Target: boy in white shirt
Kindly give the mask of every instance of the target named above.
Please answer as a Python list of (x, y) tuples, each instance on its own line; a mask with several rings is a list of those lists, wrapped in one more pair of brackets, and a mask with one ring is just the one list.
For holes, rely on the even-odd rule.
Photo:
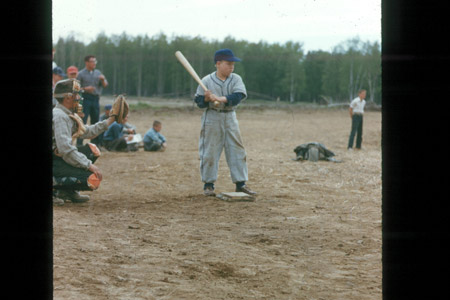
[(352, 150), (353, 147), (355, 134), (356, 134), (356, 144), (355, 148), (359, 150), (361, 149), (362, 139), (363, 119), (364, 111), (364, 107), (366, 103), (365, 99), (366, 95), (366, 90), (362, 89), (358, 91), (358, 97), (357, 97), (351, 101), (349, 109), (350, 117), (352, 120), (352, 125), (350, 134), (348, 142), (348, 150)]

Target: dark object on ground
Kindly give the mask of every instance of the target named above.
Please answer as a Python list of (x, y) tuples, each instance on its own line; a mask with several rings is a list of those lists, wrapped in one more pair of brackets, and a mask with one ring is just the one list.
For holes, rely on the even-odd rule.
[(335, 154), (324, 146), (323, 144), (316, 142), (310, 142), (308, 143), (302, 144), (296, 147), (293, 151), (296, 153), (296, 157), (293, 161), (305, 160), (314, 161), (323, 160), (335, 162), (342, 162), (334, 158)]

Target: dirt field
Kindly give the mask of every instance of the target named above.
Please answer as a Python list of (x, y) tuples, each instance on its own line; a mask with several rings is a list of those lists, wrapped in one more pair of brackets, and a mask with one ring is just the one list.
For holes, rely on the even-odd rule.
[[(54, 299), (297, 299), (333, 299), (360, 300), (381, 299), (381, 112), (367, 112), (365, 116), (363, 150), (348, 152), (346, 148), (351, 122), (346, 109), (285, 109), (239, 108), (237, 114), (247, 155), (250, 187), (259, 193), (255, 202), (226, 202), (216, 198), (203, 196), (199, 171), (198, 146), (201, 110), (187, 106), (183, 108), (151, 109), (132, 111), (129, 119), (143, 136), (155, 118), (163, 122), (162, 132), (168, 139), (168, 150), (162, 153), (139, 152), (129, 153), (103, 152), (97, 163), (102, 170), (104, 179), (98, 191), (84, 193), (91, 196), (91, 200), (83, 204), (68, 203), (54, 209)], [(300, 144), (313, 141), (322, 143), (336, 154), (343, 163), (294, 161), (293, 149)], [(216, 192), (227, 192), (235, 190), (222, 154)]]

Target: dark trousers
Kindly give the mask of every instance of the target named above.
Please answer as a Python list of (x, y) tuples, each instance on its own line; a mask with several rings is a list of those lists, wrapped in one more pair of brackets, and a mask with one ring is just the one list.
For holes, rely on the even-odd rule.
[[(70, 190), (91, 190), (88, 186), (87, 182), (88, 178), (93, 172), (72, 166), (67, 163), (59, 156), (53, 155), (52, 163), (53, 181), (53, 189)], [(86, 155), (88, 159), (94, 163), (98, 157), (94, 156), (89, 146), (87, 144), (82, 146), (78, 147), (78, 151)]]
[[(98, 122), (100, 117), (100, 113), (99, 96), (85, 93), (83, 95), (82, 93), (83, 100), (83, 104), (82, 102), (84, 116), (83, 119), (83, 123), (86, 124), (89, 117), (90, 117), (90, 124), (92, 125)], [(97, 137), (93, 139), (92, 138), (91, 142), (99, 146), (100, 146), (100, 139), (102, 138)], [(77, 146), (81, 146), (82, 144), (82, 139), (77, 139)]]
[(105, 147), (108, 151), (114, 151), (125, 152), (128, 150), (127, 146), (127, 142), (124, 136), (119, 138), (111, 141), (107, 140), (103, 140), (103, 143)]
[(363, 115), (359, 114), (353, 114), (352, 119), (352, 125), (348, 143), (348, 148), (352, 148), (353, 147), (355, 135), (356, 135), (356, 147), (354, 148), (360, 149), (361, 147), (362, 142), (363, 124)]
[(148, 143), (144, 143), (144, 151), (159, 151), (162, 147), (162, 145), (158, 143), (152, 142)]

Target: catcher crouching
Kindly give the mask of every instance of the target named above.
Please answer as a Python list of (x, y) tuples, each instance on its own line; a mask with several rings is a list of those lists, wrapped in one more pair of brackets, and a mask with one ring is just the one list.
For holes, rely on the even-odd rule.
[[(84, 125), (82, 120), (77, 114), (81, 107), (79, 103), (81, 99), (80, 95), (81, 89), (79, 81), (75, 79), (66, 79), (58, 82), (54, 89), (54, 97), (58, 102), (53, 110), (52, 127), (52, 142), (53, 158), (52, 162), (53, 180), (53, 203), (57, 205), (62, 205), (67, 200), (77, 203), (85, 202), (89, 200), (89, 196), (79, 194), (79, 191), (92, 191), (98, 188), (102, 179), (102, 174), (99, 168), (94, 164), (101, 153), (95, 144), (88, 143), (79, 147), (74, 145), (77, 138), (88, 139), (92, 139), (107, 130), (109, 125), (116, 121), (122, 121), (128, 112), (128, 105), (123, 97), (116, 99), (109, 118), (91, 125)], [(121, 108), (119, 111), (117, 107)]]

